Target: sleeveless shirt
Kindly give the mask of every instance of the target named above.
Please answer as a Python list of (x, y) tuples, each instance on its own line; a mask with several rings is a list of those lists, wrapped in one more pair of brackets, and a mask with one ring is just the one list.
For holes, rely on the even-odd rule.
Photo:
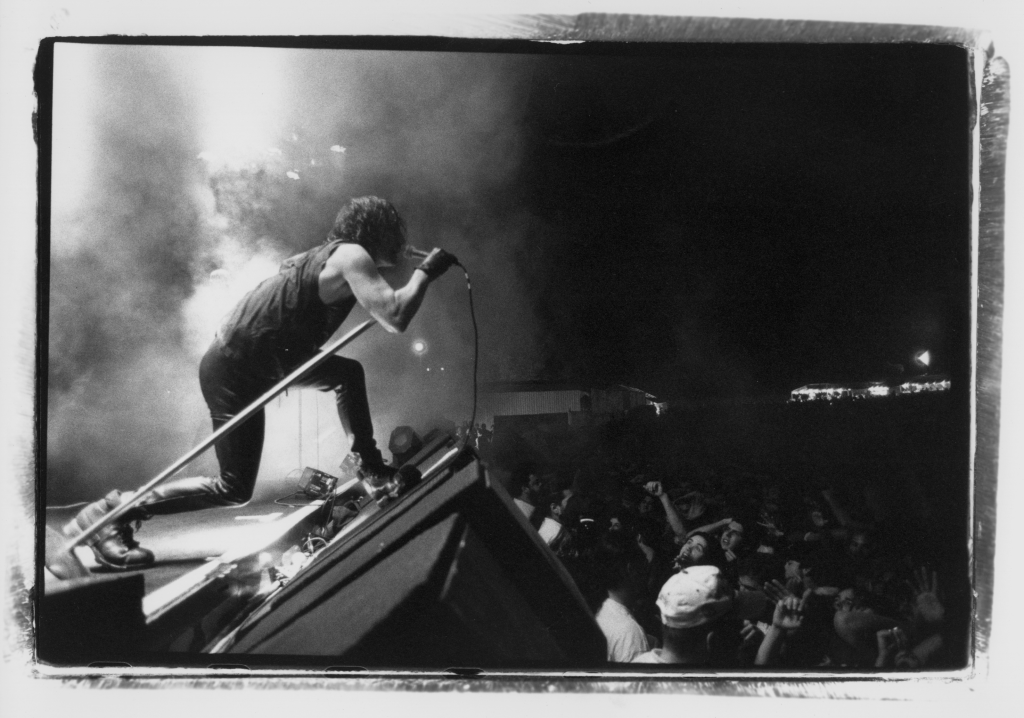
[(242, 299), (221, 327), (217, 335), (225, 355), (271, 372), (280, 378), (304, 361), (312, 357), (340, 326), (354, 307), (356, 299), (352, 296), (333, 306), (326, 305), (319, 297), (319, 277), (327, 260), (344, 240), (335, 240), (287, 259), (281, 264), (278, 274), (263, 281)]

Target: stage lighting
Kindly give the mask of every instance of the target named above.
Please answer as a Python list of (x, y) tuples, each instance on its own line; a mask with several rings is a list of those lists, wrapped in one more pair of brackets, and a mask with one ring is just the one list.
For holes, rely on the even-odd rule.
[(929, 350), (923, 350), (918, 352), (914, 356), (914, 361), (920, 366), (926, 367), (930, 365), (931, 359)]
[(416, 339), (412, 344), (412, 350), (414, 354), (421, 356), (425, 354), (428, 350), (428, 346), (426, 342), (421, 339)]
[(390, 437), (388, 447), (394, 457), (396, 466), (403, 464), (417, 452), (422, 448), (423, 444), (422, 440), (412, 428), (408, 426), (399, 426), (393, 430)]

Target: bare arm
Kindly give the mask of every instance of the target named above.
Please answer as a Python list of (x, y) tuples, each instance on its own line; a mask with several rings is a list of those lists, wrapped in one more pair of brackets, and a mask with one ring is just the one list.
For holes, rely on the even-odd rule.
[(810, 595), (809, 591), (804, 594), (802, 599), (795, 596), (789, 596), (777, 602), (773, 617), (773, 622), (759, 648), (754, 665), (767, 666), (775, 664), (788, 633), (799, 631), (802, 626), (804, 618), (803, 612), (806, 599)]
[(389, 332), (400, 333), (406, 329), (422, 303), (430, 280), (425, 272), (417, 269), (403, 287), (394, 290), (383, 278), (365, 248), (352, 244), (343, 244), (338, 247), (327, 261), (319, 277), (319, 292), (321, 300), (330, 306), (351, 295)]
[(733, 520), (731, 517), (729, 518), (725, 518), (713, 523), (703, 525), (689, 531), (688, 536), (698, 532), (703, 533), (711, 534), (724, 528), (730, 524)]
[(768, 666), (773, 665), (776, 661), (785, 639), (785, 634), (781, 629), (773, 625), (766, 634), (760, 645), (756, 655), (754, 665), (759, 666)]
[(681, 538), (685, 538), (686, 534), (685, 526), (678, 514), (675, 508), (667, 494), (662, 493), (659, 497), (663, 506), (666, 516), (667, 521), (676, 537)]
[(646, 483), (644, 489), (660, 500), (664, 509), (668, 523), (676, 537), (683, 538), (686, 536), (686, 531), (683, 523), (669, 497), (664, 491), (660, 481), (653, 481)]
[(831, 490), (822, 490), (821, 494), (829, 506), (843, 528), (848, 529), (860, 530), (872, 528), (869, 524), (854, 520), (846, 509), (837, 500)]

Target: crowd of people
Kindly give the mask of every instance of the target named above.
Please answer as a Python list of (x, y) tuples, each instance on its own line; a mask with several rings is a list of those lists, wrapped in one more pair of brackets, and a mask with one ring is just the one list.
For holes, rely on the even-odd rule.
[(475, 425), (468, 421), (464, 421), (456, 426), (456, 438), (460, 441), (464, 440), (468, 434), (469, 438), (467, 443), (479, 450), (485, 450), (490, 446), (493, 435), (493, 430), (484, 423), (480, 423)]
[(870, 503), (847, 507), (824, 480), (772, 474), (761, 467), (708, 467), (694, 476), (669, 456), (639, 453), (634, 445), (605, 441), (582, 461), (558, 465), (535, 460), (509, 462), (504, 482), (516, 504), (561, 561), (588, 604), (607, 640), (607, 660), (613, 664), (652, 663), (731, 668), (910, 670), (949, 667), (958, 663), (955, 645), (956, 621), (948, 621), (944, 595), (947, 567), (936, 568), (935, 553), (920, 550), (928, 537), (913, 536), (891, 515), (872, 515)]

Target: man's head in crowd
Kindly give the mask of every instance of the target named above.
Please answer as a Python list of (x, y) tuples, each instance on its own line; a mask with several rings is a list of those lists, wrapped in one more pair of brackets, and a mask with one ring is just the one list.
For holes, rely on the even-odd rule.
[(825, 508), (817, 501), (805, 498), (804, 505), (805, 526), (810, 529), (815, 530), (821, 530), (826, 528), (829, 523), (829, 515)]
[(857, 610), (861, 610), (865, 608), (863, 598), (854, 588), (850, 587), (840, 590), (833, 600), (833, 607), (836, 612), (848, 612)]
[(639, 498), (637, 505), (637, 510), (640, 516), (648, 516), (654, 513), (657, 507), (657, 499), (652, 495), (645, 492), (643, 496)]
[(568, 504), (574, 493), (569, 489), (563, 489), (562, 491), (554, 493), (550, 498), (549, 507), (549, 512), (552, 517), (557, 520), (561, 520), (566, 510)]
[(704, 532), (695, 532), (688, 536), (682, 545), (676, 559), (676, 564), (683, 567), (701, 565), (719, 565), (723, 559), (722, 551), (718, 542), (715, 538)]
[(871, 551), (871, 543), (869, 535), (863, 531), (858, 531), (851, 534), (847, 547), (847, 552), (851, 558), (857, 559), (865, 557)]
[(634, 540), (623, 531), (606, 532), (600, 537), (595, 547), (595, 563), (600, 573), (603, 587), (624, 604), (633, 600), (639, 596), (643, 588), (647, 574), (648, 562)]
[(740, 619), (755, 619), (763, 610), (766, 604), (765, 596), (758, 592), (736, 592), (716, 566), (690, 566), (673, 575), (662, 587), (657, 600), (662, 623), (663, 651), (676, 663), (707, 663), (710, 657), (709, 637), (719, 620), (728, 615)]
[(513, 469), (510, 479), (509, 492), (513, 497), (533, 506), (540, 505), (544, 498), (544, 487), (542, 479), (529, 465), (522, 464)]
[(723, 551), (736, 554), (746, 550), (754, 540), (753, 530), (757, 524), (747, 516), (739, 515), (727, 525), (720, 538), (720, 546)]

